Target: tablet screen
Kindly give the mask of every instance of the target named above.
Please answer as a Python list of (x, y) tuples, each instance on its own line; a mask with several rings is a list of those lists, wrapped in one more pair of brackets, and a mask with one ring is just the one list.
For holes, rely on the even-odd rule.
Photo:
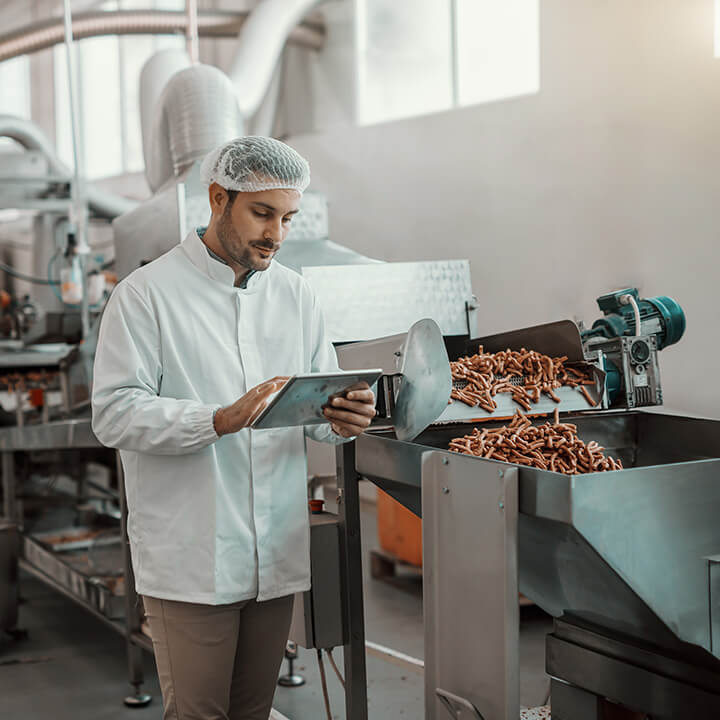
[(359, 383), (364, 382), (371, 386), (376, 383), (383, 372), (379, 369), (354, 371), (343, 371), (329, 374), (319, 373), (292, 376), (271, 400), (268, 405), (252, 424), (252, 428), (261, 429), (278, 428), (305, 425), (323, 424), (328, 422), (323, 413), (323, 409), (328, 403), (331, 397), (344, 394)]

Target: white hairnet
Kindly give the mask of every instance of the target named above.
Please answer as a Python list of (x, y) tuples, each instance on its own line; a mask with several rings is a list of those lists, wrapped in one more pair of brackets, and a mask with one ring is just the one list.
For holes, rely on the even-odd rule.
[(202, 180), (207, 186), (214, 182), (226, 189), (244, 192), (254, 192), (273, 189), (294, 189), (301, 193), (305, 190), (310, 181), (309, 163), (293, 149), (281, 141), (272, 138), (260, 136), (247, 136), (232, 140), (209, 153), (202, 162), (200, 170)]

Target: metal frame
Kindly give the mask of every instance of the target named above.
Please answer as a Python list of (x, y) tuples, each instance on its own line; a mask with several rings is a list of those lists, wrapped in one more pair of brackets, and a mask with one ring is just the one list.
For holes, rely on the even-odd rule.
[[(0, 466), (2, 470), (3, 500), (3, 515), (11, 522), (17, 522), (20, 531), (22, 527), (21, 510), (16, 498), (17, 491), (15, 459), (17, 453), (47, 450), (96, 450), (102, 446), (92, 432), (89, 418), (80, 418), (46, 424), (4, 428), (0, 433)], [(140, 689), (143, 682), (142, 649), (152, 652), (152, 642), (140, 630), (141, 617), (134, 587), (134, 577), (131, 564), (126, 530), (127, 514), (121, 461), (116, 453), (116, 469), (118, 480), (118, 493), (122, 511), (121, 530), (123, 540), (126, 598), (126, 622), (110, 619), (75, 595), (67, 588), (23, 558), (19, 559), (19, 567), (70, 599), (112, 629), (126, 637), (128, 662), (129, 682), (135, 689), (135, 693), (124, 700), (128, 706), (143, 706), (150, 702), (151, 696), (143, 694)], [(82, 493), (82, 482), (79, 487)]]
[[(445, 710), (456, 716), (460, 708), (474, 712), (476, 717), (509, 720), (519, 717), (519, 687), (518, 664), (519, 626), (517, 563), (518, 471), (491, 461), (480, 461), (444, 451), (426, 452), (416, 483), (422, 490), (424, 566), (425, 664), (425, 717), (429, 720), (442, 720)], [(346, 720), (368, 720), (367, 688), (362, 583), (362, 567), (356, 442), (337, 448), (342, 576), (343, 617), (345, 632)], [(476, 599), (472, 606), (463, 601), (468, 592)], [(459, 582), (463, 588), (463, 597), (456, 596)]]

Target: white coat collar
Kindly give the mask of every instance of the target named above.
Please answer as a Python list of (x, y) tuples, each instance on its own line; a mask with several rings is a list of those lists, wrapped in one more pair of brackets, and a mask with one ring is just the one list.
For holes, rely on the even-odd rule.
[[(230, 267), (212, 258), (207, 251), (207, 247), (198, 235), (194, 228), (180, 245), (196, 267), (208, 277), (217, 282), (234, 287), (235, 279), (235, 273)], [(258, 291), (262, 286), (268, 273), (272, 271), (275, 259), (267, 270), (253, 273), (249, 278), (246, 289), (235, 288), (238, 292), (249, 293)]]

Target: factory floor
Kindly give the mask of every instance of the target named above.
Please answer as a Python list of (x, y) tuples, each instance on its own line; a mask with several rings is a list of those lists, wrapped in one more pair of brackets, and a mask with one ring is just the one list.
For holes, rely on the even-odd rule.
[[(69, 600), (32, 578), (22, 575), (21, 593), (24, 600), (20, 612), (20, 625), (28, 630), (29, 638), (18, 641), (0, 638), (0, 719), (5, 720), (30, 720), (51, 718), (55, 720), (159, 720), (162, 716), (160, 694), (152, 658), (145, 654), (146, 682), (144, 690), (154, 695), (153, 703), (145, 709), (132, 710), (123, 706), (122, 699), (128, 692), (124, 639)], [(423, 658), (421, 581), (411, 577), (389, 583), (369, 578), (368, 552), (378, 546), (374, 506), (366, 505), (362, 514), (364, 550), (366, 631), (368, 640), (417, 658)], [(423, 689), (422, 674), (371, 655), (368, 660), (369, 717), (373, 720), (403, 718), (420, 719), (423, 715)], [(549, 685), (544, 671), (544, 637), (551, 627), (549, 619), (534, 608), (524, 608), (521, 623), (521, 703), (527, 707), (542, 704)], [(325, 718), (316, 653), (301, 649), (294, 671), (305, 676), (306, 684), (298, 688), (277, 688), (273, 706), (290, 720), (318, 720)], [(328, 684), (333, 718), (345, 718), (343, 692), (336, 676), (328, 665)], [(334, 653), (342, 670), (342, 650)], [(281, 672), (286, 672), (288, 664), (284, 662)]]

